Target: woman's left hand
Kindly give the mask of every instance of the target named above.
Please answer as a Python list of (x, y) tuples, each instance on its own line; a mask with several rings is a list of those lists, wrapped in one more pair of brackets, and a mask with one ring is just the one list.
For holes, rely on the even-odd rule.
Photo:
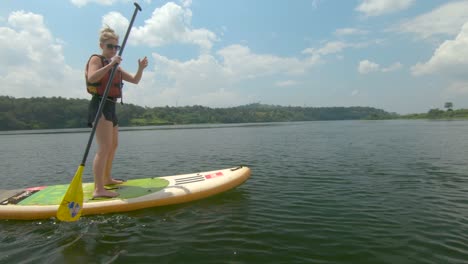
[(146, 56), (142, 59), (143, 60), (138, 59), (138, 64), (140, 69), (144, 69), (146, 68), (148, 64), (148, 60)]

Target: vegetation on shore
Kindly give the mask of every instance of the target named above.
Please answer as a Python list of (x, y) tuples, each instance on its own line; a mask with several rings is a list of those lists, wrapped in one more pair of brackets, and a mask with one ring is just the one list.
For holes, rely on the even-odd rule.
[(403, 119), (426, 119), (445, 120), (449, 120), (468, 119), (468, 109), (460, 109), (454, 110), (453, 108), (454, 106), (452, 102), (446, 102), (444, 105), (445, 111), (438, 108), (432, 109), (431, 109), (426, 113), (415, 114), (401, 115), (400, 118)]
[[(453, 105), (449, 103), (447, 111), (432, 108), (428, 113), (420, 114), (401, 115), (370, 107), (307, 107), (267, 105), (255, 103), (241, 106), (225, 108), (211, 108), (197, 105), (193, 106), (169, 107), (143, 107), (131, 104), (124, 104), (117, 107), (120, 126), (143, 126), (176, 124), (239, 123), (304, 121), (333, 120), (370, 120), (393, 119), (443, 119), (468, 118), (468, 109), (452, 110)], [(69, 99), (58, 97), (47, 98), (43, 97), (29, 98), (17, 98), (6, 96), (0, 96), (0, 130), (49, 129), (74, 128), (82, 128), (87, 126), (88, 105), (89, 99)]]

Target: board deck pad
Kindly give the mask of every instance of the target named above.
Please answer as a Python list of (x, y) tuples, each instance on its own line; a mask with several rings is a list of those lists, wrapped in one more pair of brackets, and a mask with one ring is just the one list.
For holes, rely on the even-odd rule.
[[(83, 186), (84, 202), (96, 202), (106, 200), (114, 200), (121, 199), (119, 200), (134, 198), (157, 192), (168, 186), (169, 182), (168, 180), (157, 178), (146, 178), (144, 179), (138, 179), (130, 180), (118, 185), (110, 185), (106, 187), (110, 190), (119, 193), (119, 196), (114, 198), (99, 198), (93, 199), (94, 183), (84, 183)], [(46, 186), (41, 190), (22, 200), (17, 204), (22, 205), (55, 205), (60, 203), (69, 186), (69, 184), (62, 185)]]

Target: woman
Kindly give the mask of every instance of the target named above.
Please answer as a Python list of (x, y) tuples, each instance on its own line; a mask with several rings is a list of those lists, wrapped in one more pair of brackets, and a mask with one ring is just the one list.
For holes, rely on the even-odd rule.
[(110, 191), (105, 189), (105, 185), (119, 184), (123, 182), (122, 180), (113, 179), (111, 174), (112, 164), (118, 144), (118, 121), (115, 110), (117, 98), (122, 97), (122, 81), (138, 84), (141, 79), (144, 70), (148, 64), (148, 58), (138, 59), (138, 69), (135, 75), (131, 75), (120, 67), (116, 70), (109, 93), (107, 98), (102, 98), (113, 67), (121, 62), (122, 58), (116, 54), (121, 47), (118, 45), (119, 37), (112, 28), (106, 27), (100, 32), (100, 48), (103, 50), (101, 55), (92, 55), (87, 63), (85, 74), (88, 92), (93, 94), (89, 107), (88, 125), (92, 126), (98, 110), (101, 100), (106, 100), (103, 111), (96, 128), (96, 138), (98, 146), (97, 152), (94, 159), (93, 168), (95, 187), (93, 197), (101, 197), (110, 198), (118, 196), (118, 193)]

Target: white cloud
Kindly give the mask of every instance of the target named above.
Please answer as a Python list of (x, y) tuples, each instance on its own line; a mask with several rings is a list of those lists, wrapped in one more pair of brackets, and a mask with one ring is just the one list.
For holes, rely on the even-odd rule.
[(358, 11), (363, 13), (367, 16), (377, 16), (395, 12), (406, 9), (413, 4), (416, 0), (361, 0), (360, 5), (355, 9)]
[(404, 66), (399, 62), (397, 62), (393, 64), (388, 67), (382, 68), (382, 72), (390, 72), (398, 70), (402, 68)]
[(109, 12), (109, 13), (103, 16), (102, 21), (103, 26), (107, 25), (113, 29), (118, 33), (120, 37), (120, 41), (122, 41), (128, 29), (129, 21), (121, 14), (117, 12)]
[(185, 61), (172, 60), (159, 54), (153, 53), (152, 60), (155, 64), (153, 71), (144, 74), (144, 78), (137, 87), (128, 89), (127, 98), (132, 101), (138, 100), (140, 104), (152, 106), (159, 105), (205, 105), (215, 107), (236, 104), (248, 103), (248, 96), (238, 93), (233, 85), (241, 80), (237, 78), (233, 78), (232, 74), (213, 56), (208, 54), (202, 54), (197, 58)]
[(193, 0), (181, 0), (182, 6), (186, 7), (187, 9), (190, 5), (191, 7), (192, 1)]
[(276, 86), (281, 87), (293, 86), (297, 84), (297, 82), (293, 80), (286, 80), (284, 81), (279, 81), (275, 83)]
[[(153, 47), (157, 47), (174, 43), (180, 43), (197, 45), (204, 51), (210, 50), (214, 42), (218, 40), (216, 34), (204, 28), (194, 29), (191, 24), (192, 13), (189, 8), (192, 2), (189, 0), (182, 0), (180, 5), (170, 2), (161, 7), (154, 10), (151, 17), (145, 21), (144, 26), (137, 27), (132, 29), (129, 42), (136, 45), (141, 44)], [(115, 30), (123, 38), (128, 28), (129, 20), (119, 12), (110, 12), (102, 17), (102, 25), (108, 25)], [(79, 0), (87, 4), (87, 0)], [(106, 3), (105, 0), (100, 3)]]
[(174, 43), (178, 43), (193, 44), (199, 46), (203, 51), (207, 51), (211, 49), (214, 42), (218, 40), (216, 34), (206, 29), (202, 28), (194, 29), (191, 24), (192, 14), (191, 10), (187, 8), (191, 2), (189, 1), (184, 1), (182, 7), (172, 2), (166, 4), (160, 8), (156, 8), (153, 12), (151, 17), (145, 21), (143, 26), (132, 29), (132, 43), (147, 45), (151, 47), (156, 47)]
[(445, 72), (451, 74), (460, 74), (466, 75), (466, 68), (468, 65), (468, 22), (466, 22), (459, 33), (454, 40), (448, 40), (442, 43), (435, 51), (431, 58), (426, 63), (418, 63), (411, 68), (413, 75), (421, 75), (430, 74), (436, 72)]
[(329, 41), (331, 42), (327, 42), (320, 48), (307, 48), (302, 51), (303, 54), (310, 55), (312, 60), (316, 61), (320, 61), (322, 57), (327, 55), (340, 53), (341, 52), (348, 48), (363, 48), (368, 46), (372, 44), (379, 44), (379, 41), (370, 42), (350, 43), (339, 41)]
[(345, 48), (352, 46), (353, 45), (344, 42), (338, 41), (332, 41), (326, 43), (320, 48), (307, 48), (302, 51), (303, 54), (311, 55), (309, 56), (314, 57), (319, 58), (325, 55), (333, 54), (342, 52)]
[(447, 88), (447, 92), (450, 94), (461, 95), (468, 95), (468, 81), (455, 81)]
[[(184, 0), (181, 7), (171, 1), (160, 8), (156, 8), (149, 19), (146, 20), (144, 26), (133, 28), (130, 34), (129, 42), (136, 45), (141, 44), (153, 47), (157, 47), (174, 43), (178, 43), (191, 44), (199, 46), (203, 52), (209, 51), (213, 45), (213, 42), (218, 40), (216, 34), (206, 29), (193, 29), (191, 24), (192, 12), (188, 8), (192, 2), (188, 0)], [(123, 38), (128, 28), (129, 20), (121, 14), (117, 12), (110, 12), (103, 17), (102, 21), (103, 25), (108, 25), (115, 30)]]
[(363, 35), (368, 34), (368, 31), (355, 28), (339, 28), (341, 29), (337, 29), (334, 34), (338, 36), (355, 35)]
[(49, 30), (44, 24), (43, 17), (40, 15), (23, 11), (17, 11), (11, 13), (8, 18), (8, 22), (6, 27), (0, 27), (0, 55), (2, 59), (0, 62), (0, 94), (18, 97), (47, 96), (78, 97), (83, 96), (83, 75), (81, 71), (75, 71), (65, 63), (62, 46), (60, 41), (55, 39)]
[(365, 74), (373, 72), (379, 71), (380, 67), (380, 65), (375, 63), (368, 60), (362, 60), (364, 61), (360, 61), (358, 67), (358, 72), (362, 74)]
[(317, 9), (321, 1), (322, 0), (312, 0), (312, 7), (313, 9)]
[(71, 0), (71, 3), (76, 6), (81, 7), (91, 3), (96, 3), (96, 4), (109, 6), (112, 5), (117, 2), (122, 1), (129, 2), (129, 0)]
[(340, 59), (344, 59), (339, 53), (343, 52), (346, 48), (356, 48), (354, 49), (364, 48), (372, 44), (379, 44), (379, 41), (369, 42), (365, 42), (351, 43), (340, 41), (329, 41), (324, 44), (321, 48), (307, 48), (302, 51), (303, 54), (309, 55), (309, 64), (312, 65), (318, 64), (324, 62), (323, 57), (332, 54), (337, 54), (336, 57)]
[[(379, 44), (382, 42), (379, 40), (372, 40), (374, 41), (352, 43), (340, 41), (332, 41), (324, 43), (323, 47), (317, 48), (307, 48), (302, 51), (302, 54), (308, 55), (307, 62), (308, 60), (309, 65), (315, 65), (321, 63), (325, 61), (324, 57), (331, 54), (335, 54), (335, 58), (343, 61), (344, 57), (341, 53), (345, 51), (345, 49), (351, 48), (358, 49), (367, 47), (371, 45)], [(367, 71), (368, 65), (363, 65), (363, 71)]]
[(452, 35), (456, 35), (460, 30), (464, 23), (468, 21), (468, 1), (459, 1), (455, 2), (451, 2), (443, 5), (427, 13), (405, 22), (392, 29), (394, 31), (410, 33), (413, 33), (422, 38), (427, 38), (437, 34)]
[[(144, 78), (137, 88), (130, 88), (125, 96), (131, 100), (143, 100), (144, 105), (172, 105), (176, 104), (185, 105), (200, 104), (214, 106), (232, 105), (235, 99), (236, 105), (251, 102), (254, 97), (253, 93), (247, 93), (237, 90), (247, 83), (249, 84), (258, 79), (281, 76), (296, 76), (305, 73), (311, 65), (309, 58), (299, 59), (291, 57), (283, 57), (267, 54), (255, 54), (247, 46), (237, 45), (231, 45), (220, 50), (214, 55), (202, 53), (196, 58), (185, 61), (173, 60), (153, 52), (152, 57), (155, 67), (149, 74), (145, 74)], [(295, 85), (297, 81), (287, 80), (274, 84), (281, 87)]]
[(366, 74), (374, 72), (390, 72), (395, 71), (401, 68), (402, 66), (401, 62), (397, 62), (387, 67), (383, 67), (383, 68), (378, 64), (374, 62), (367, 60), (363, 60), (359, 62), (358, 68), (358, 72), (362, 74)]
[(260, 76), (283, 73), (292, 74), (303, 74), (310, 65), (309, 61), (302, 61), (296, 58), (282, 57), (267, 54), (261, 55), (252, 53), (248, 47), (239, 45), (231, 45), (217, 52), (222, 58), (223, 66), (228, 73), (237, 78), (252, 78)]
[(334, 42), (330, 42), (326, 43), (326, 45), (318, 50), (317, 51), (316, 53), (320, 55), (324, 55), (338, 53), (342, 51), (345, 48), (349, 46), (349, 44), (343, 42), (337, 41), (332, 41)]

